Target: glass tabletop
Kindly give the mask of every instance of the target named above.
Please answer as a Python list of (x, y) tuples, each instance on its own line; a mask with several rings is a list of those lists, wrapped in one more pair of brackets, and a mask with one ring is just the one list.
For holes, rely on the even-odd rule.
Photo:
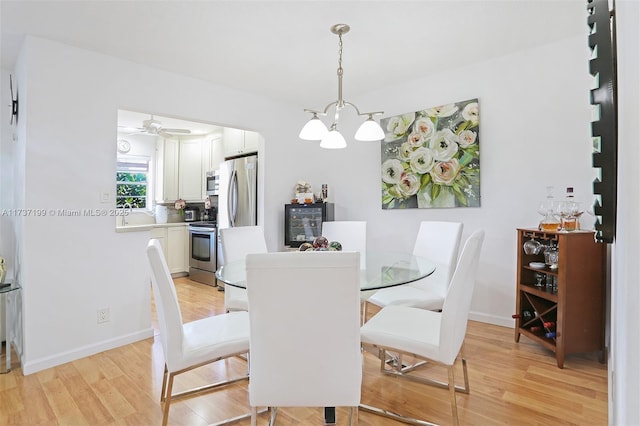
[[(427, 259), (408, 253), (396, 252), (368, 251), (361, 254), (361, 291), (375, 290), (390, 287), (406, 284), (428, 276), (434, 272), (436, 267), (435, 263)], [(224, 283), (235, 287), (246, 288), (245, 260), (229, 262), (216, 271), (216, 278)]]

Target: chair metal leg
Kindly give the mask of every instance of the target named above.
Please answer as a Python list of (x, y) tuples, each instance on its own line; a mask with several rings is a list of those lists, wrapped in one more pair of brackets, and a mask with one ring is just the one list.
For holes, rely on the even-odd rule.
[(356, 407), (350, 407), (349, 422), (350, 425), (353, 426), (358, 425), (359, 421), (359, 412), (358, 414), (359, 407), (355, 406)]
[[(193, 395), (202, 393), (226, 386), (240, 381), (249, 379), (248, 374), (243, 376), (238, 377), (184, 391), (176, 394), (172, 394), (173, 381), (175, 376), (187, 370), (170, 373), (165, 373), (165, 377), (163, 379), (162, 391), (164, 398), (161, 394), (161, 402), (164, 401), (163, 414), (163, 426), (167, 426), (170, 405), (173, 400), (182, 399)], [(249, 417), (251, 413), (248, 413), (243, 415), (216, 423), (214, 425), (221, 425), (234, 422)]]
[(258, 412), (257, 411), (257, 407), (251, 407), (251, 426), (257, 426), (257, 416)]
[(163, 378), (161, 390), (160, 400), (161, 404), (165, 400), (166, 396), (166, 388), (167, 382), (168, 370), (166, 364), (165, 364), (163, 376)]
[(363, 300), (362, 303), (362, 312), (361, 325), (364, 325), (366, 321), (367, 312), (367, 308), (368, 304), (366, 300)]
[(277, 407), (271, 407), (271, 412), (269, 424), (270, 426), (274, 426), (277, 413)]
[(468, 373), (467, 368), (467, 364), (465, 354), (465, 349), (464, 342), (461, 347), (460, 354), (461, 361), (463, 369), (463, 375), (465, 387), (465, 391), (462, 392), (468, 394), (470, 390), (469, 383)]
[[(459, 355), (462, 363), (464, 379), (464, 387), (455, 385), (454, 369), (455, 361), (452, 366), (433, 361), (423, 360), (407, 367), (402, 367), (402, 356), (403, 352), (395, 350), (393, 347), (388, 349), (393, 352), (398, 352), (398, 356), (394, 356), (384, 347), (374, 345), (373, 347), (378, 348), (378, 357), (380, 361), (380, 369), (382, 373), (407, 379), (421, 383), (438, 387), (448, 389), (450, 395), (453, 419), (455, 425), (459, 425), (456, 397), (456, 392), (469, 394), (469, 383), (466, 359), (464, 356), (464, 344), (462, 347)], [(425, 362), (432, 362), (438, 365), (447, 367), (448, 375), (448, 380), (446, 383), (424, 377), (420, 377), (406, 373)], [(423, 426), (427, 425), (430, 426), (435, 424), (427, 421), (411, 418), (380, 408), (361, 404), (359, 407), (363, 410), (379, 415), (397, 420), (404, 423), (414, 424)], [(409, 354), (419, 359), (415, 354)]]
[(426, 421), (408, 417), (404, 416), (400, 414), (376, 407), (360, 404), (359, 409), (378, 415), (396, 420), (403, 423), (419, 425), (420, 426), (437, 426), (437, 424)]
[(454, 376), (454, 370), (453, 365), (447, 367), (448, 371), (449, 388), (449, 392), (451, 401), (452, 414), (455, 426), (458, 426), (459, 424), (457, 409), (456, 396), (455, 392), (456, 392)]
[[(165, 426), (167, 425), (168, 419), (169, 410), (172, 396), (172, 389), (174, 376), (173, 372), (168, 375), (168, 380), (166, 393), (164, 401), (163, 414), (163, 418), (162, 425)], [(163, 384), (164, 386), (164, 379)]]

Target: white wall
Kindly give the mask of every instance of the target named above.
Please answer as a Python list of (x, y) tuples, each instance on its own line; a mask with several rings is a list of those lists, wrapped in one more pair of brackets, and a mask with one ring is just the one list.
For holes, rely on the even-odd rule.
[[(114, 190), (117, 113), (118, 108), (152, 112), (261, 131), (266, 138), (278, 142), (279, 124), (291, 113), (285, 106), (250, 95), (37, 38), (28, 37), (25, 43), (17, 68), (22, 104), (16, 152), (12, 159), (16, 169), (16, 208), (82, 211), (86, 209), (108, 209), (114, 205), (100, 203), (100, 191)], [(151, 335), (150, 294), (144, 247), (149, 237), (148, 233), (115, 233), (113, 216), (79, 216), (65, 217), (49, 213), (45, 216), (20, 218), (17, 227), (17, 250), (20, 255), (20, 281), (23, 287), (24, 351), (22, 358), (23, 370), (26, 374)], [(111, 321), (105, 324), (96, 324), (96, 310), (110, 307)], [(275, 211), (267, 214), (271, 223), (281, 216)], [(258, 118), (248, 115), (246, 111), (263, 111)], [(268, 169), (262, 162), (261, 174)], [(275, 156), (283, 154), (274, 148)]]
[(640, 355), (640, 333), (637, 326), (640, 321), (640, 293), (638, 282), (640, 275), (640, 246), (640, 223), (637, 218), (640, 207), (640, 195), (638, 191), (640, 184), (640, 149), (638, 137), (640, 133), (640, 52), (639, 38), (640, 3), (634, 0), (617, 0), (616, 6), (618, 57), (618, 103), (619, 119), (618, 136), (619, 140), (618, 151), (618, 216), (616, 238), (612, 259), (612, 295), (611, 308), (612, 324), (609, 390), (610, 425), (640, 425), (640, 371), (637, 366)]

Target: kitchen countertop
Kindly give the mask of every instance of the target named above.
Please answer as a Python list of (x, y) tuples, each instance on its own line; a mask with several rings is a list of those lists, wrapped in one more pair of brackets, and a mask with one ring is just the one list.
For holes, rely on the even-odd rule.
[(129, 225), (121, 226), (116, 226), (116, 233), (133, 232), (137, 232), (148, 231), (154, 228), (163, 228), (181, 226), (187, 226), (190, 224), (187, 222), (177, 222), (173, 223), (169, 223), (159, 224), (155, 223), (151, 224)]

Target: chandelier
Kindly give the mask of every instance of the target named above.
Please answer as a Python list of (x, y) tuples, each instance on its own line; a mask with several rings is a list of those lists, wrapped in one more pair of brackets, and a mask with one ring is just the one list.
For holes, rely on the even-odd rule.
[[(359, 116), (366, 116), (368, 117), (358, 129), (355, 135), (355, 139), (359, 141), (377, 141), (384, 138), (384, 133), (381, 127), (373, 118), (374, 115), (380, 115), (384, 111), (361, 113), (355, 105), (344, 100), (342, 94), (342, 79), (343, 75), (342, 60), (342, 52), (343, 48), (342, 35), (347, 33), (351, 29), (347, 24), (336, 24), (331, 27), (331, 32), (339, 36), (339, 56), (337, 73), (338, 79), (338, 100), (330, 103), (321, 111), (305, 109), (305, 112), (311, 113), (312, 117), (300, 131), (299, 137), (304, 140), (320, 140), (320, 147), (324, 148), (333, 149), (345, 148), (347, 144), (344, 138), (338, 129), (339, 117), (341, 110), (348, 106), (353, 108)], [(331, 107), (335, 107), (335, 112), (333, 122), (329, 128), (319, 119), (318, 115), (325, 116)]]

